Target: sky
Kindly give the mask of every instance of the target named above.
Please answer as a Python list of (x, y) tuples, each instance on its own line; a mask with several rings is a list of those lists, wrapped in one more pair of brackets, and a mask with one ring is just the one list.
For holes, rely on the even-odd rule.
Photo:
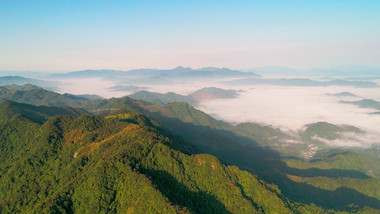
[(358, 1), (354, 0), (328, 1), (222, 1), (100, 1), (93, 0), (89, 1), (28, 1), (0, 0), (0, 71), (68, 71), (88, 69), (109, 69), (126, 70), (140, 68), (173, 68), (179, 65), (197, 68), (211, 66), (238, 69), (271, 66), (282, 66), (301, 69), (328, 67), (343, 65), (363, 65), (380, 67), (380, 1)]

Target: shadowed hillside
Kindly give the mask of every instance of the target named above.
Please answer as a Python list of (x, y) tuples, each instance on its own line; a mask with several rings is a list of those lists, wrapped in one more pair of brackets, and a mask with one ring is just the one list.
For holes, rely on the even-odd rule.
[[(83, 115), (78, 117), (60, 116), (50, 118), (41, 125), (27, 120), (17, 119), (0, 127), (0, 131), (9, 126), (17, 126), (20, 130), (11, 129), (7, 132), (1, 131), (2, 142), (1, 157), (7, 155), (0, 164), (1, 174), (0, 181), (0, 212), (40, 212), (67, 213), (100, 212), (130, 212), (145, 213), (149, 212), (184, 213), (292, 213), (298, 210), (323, 211), (317, 207), (292, 203), (285, 198), (275, 186), (267, 184), (249, 173), (232, 166), (225, 166), (215, 157), (205, 154), (190, 155), (186, 142), (179, 140), (173, 140), (162, 134), (154, 121), (135, 113), (123, 113), (102, 118)], [(25, 140), (23, 146), (13, 146), (21, 140)]]
[[(12, 143), (3, 144), (4, 158), (3, 173), (8, 174), (15, 162), (13, 151), (26, 157), (39, 157), (41, 151), (31, 154), (35, 145), (45, 141), (37, 133), (52, 133), (44, 135), (54, 150), (44, 152), (43, 158), (66, 161), (53, 163), (70, 166), (70, 156), (74, 162), (81, 154), (82, 169), (90, 161), (99, 161), (98, 157), (116, 157), (131, 168), (132, 172), (137, 172), (147, 179), (149, 185), (157, 189), (167, 203), (177, 212), (221, 212), (244, 213), (241, 209), (253, 210), (260, 212), (273, 208), (272, 202), (261, 201), (272, 205), (261, 205), (257, 194), (249, 195), (248, 187), (232, 179), (237, 176), (229, 174), (227, 164), (235, 165), (258, 176), (263, 188), (275, 193), (273, 200), (280, 200), (282, 205), (276, 208), (293, 212), (310, 210), (314, 213), (322, 208), (355, 212), (362, 211), (376, 212), (370, 209), (379, 209), (379, 197), (375, 190), (380, 183), (368, 170), (377, 163), (370, 156), (368, 159), (362, 158), (360, 153), (350, 157), (344, 153), (338, 160), (348, 158), (344, 165), (337, 161), (328, 162), (321, 158), (320, 163), (304, 162), (288, 156), (286, 160), (276, 149), (274, 141), (267, 140), (275, 136), (286, 138), (280, 131), (270, 127), (264, 127), (257, 124), (243, 124), (236, 126), (215, 119), (185, 103), (172, 103), (162, 106), (158, 106), (124, 97), (105, 100), (89, 100), (80, 105), (93, 114), (103, 115), (105, 117), (96, 117), (82, 116), (78, 118), (58, 117), (59, 120), (50, 119), (39, 128), (38, 123), (44, 122), (48, 117), (56, 114), (46, 115), (35, 121), (30, 119), (25, 121), (25, 117), (5, 117), (8, 122), (2, 129), (3, 139)], [(72, 210), (76, 201), (72, 198), (79, 181), (62, 196), (63, 204), (69, 204)], [(198, 157), (204, 157), (210, 171), (195, 171)], [(333, 124), (313, 124), (309, 130), (321, 131), (318, 127), (327, 128)], [(213, 172), (220, 165), (225, 174), (221, 177), (215, 179)], [(231, 198), (231, 187), (239, 187), (238, 199)], [(42, 112), (33, 109), (48, 108), (25, 105), (23, 111)], [(137, 129), (141, 138), (134, 138), (126, 144), (121, 143), (133, 135)], [(47, 208), (52, 196), (47, 197), (45, 203), (40, 205), (41, 210)], [(222, 159), (221, 163), (211, 156), (199, 156), (199, 153), (208, 153)], [(23, 132), (22, 129), (29, 126), (42, 131)], [(28, 165), (19, 158), (17, 163), (20, 169)], [(334, 130), (319, 133), (334, 136)], [(358, 165), (353, 156), (365, 162)], [(248, 173), (250, 182), (258, 179)], [(57, 188), (62, 188), (60, 182), (56, 180)], [(217, 188), (213, 185), (218, 183), (225, 185)], [(46, 164), (32, 164), (40, 168)], [(211, 202), (203, 203), (198, 200), (205, 199)], [(354, 127), (343, 127), (355, 132)], [(157, 139), (165, 139), (156, 145)], [(99, 182), (87, 185), (97, 186)], [(11, 102), (2, 103), (5, 107)], [(158, 137), (149, 138), (151, 134)], [(310, 207), (305, 204), (316, 204)], [(2, 204), (8, 209), (11, 206)], [(212, 210), (204, 208), (212, 206)], [(47, 170), (53, 170), (53, 165)], [(39, 169), (42, 174), (45, 169)], [(54, 173), (61, 173), (60, 169)], [(107, 174), (111, 172), (102, 170)], [(338, 129), (342, 127), (332, 126)], [(178, 192), (172, 192), (175, 188)], [(23, 133), (27, 135), (27, 140)], [(204, 177), (200, 176), (204, 172)], [(190, 198), (189, 202), (185, 198)]]

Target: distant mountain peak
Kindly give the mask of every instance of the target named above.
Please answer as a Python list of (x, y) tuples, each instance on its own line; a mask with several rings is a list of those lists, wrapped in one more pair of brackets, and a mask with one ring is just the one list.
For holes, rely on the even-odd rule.
[(192, 68), (188, 67), (179, 66), (171, 70), (174, 71), (187, 71), (194, 70)]
[(358, 96), (350, 92), (345, 91), (343, 92), (337, 93), (332, 95), (332, 96), (343, 97), (358, 97)]

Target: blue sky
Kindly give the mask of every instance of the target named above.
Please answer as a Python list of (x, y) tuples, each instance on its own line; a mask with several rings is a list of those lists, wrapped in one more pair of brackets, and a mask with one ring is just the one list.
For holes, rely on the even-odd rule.
[(282, 66), (296, 68), (316, 68), (343, 65), (357, 65), (380, 66), (380, 1), (213, 1), (36, 1), (16, 1), (0, 0), (0, 70), (65, 71), (87, 69), (99, 69), (103, 68), (125, 70), (136, 68), (171, 68), (180, 65), (194, 67), (216, 66), (239, 69), (269, 66)]

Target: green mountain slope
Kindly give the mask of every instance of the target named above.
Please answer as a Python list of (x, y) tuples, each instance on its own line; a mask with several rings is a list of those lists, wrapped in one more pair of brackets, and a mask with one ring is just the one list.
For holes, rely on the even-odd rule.
[(314, 136), (315, 136), (329, 140), (332, 140), (340, 138), (340, 133), (350, 132), (358, 134), (363, 133), (363, 131), (355, 127), (346, 125), (336, 125), (325, 122), (320, 122), (316, 123), (310, 124), (306, 126), (306, 130), (303, 133), (303, 137), (310, 139)]
[(52, 84), (51, 82), (47, 81), (39, 80), (37, 79), (27, 78), (19, 76), (1, 76), (0, 79), (0, 86), (15, 84), (21, 85), (26, 84), (33, 84), (47, 86), (51, 86)]
[[(274, 150), (288, 156), (299, 156), (300, 150), (308, 146), (303, 144), (285, 143), (289, 141), (295, 141), (296, 139), (274, 128), (253, 123), (245, 123), (235, 126), (225, 122), (217, 120), (203, 112), (198, 110), (186, 103), (178, 103), (169, 103), (165, 106), (147, 105), (142, 107), (145, 113), (152, 117), (177, 134), (189, 136), (196, 132), (200, 132), (191, 129), (199, 129), (201, 133), (206, 131), (212, 133), (209, 137), (216, 136), (221, 136), (220, 142), (222, 142), (229, 139), (230, 142), (236, 141), (240, 144), (244, 145), (259, 146)], [(198, 139), (197, 142), (202, 141), (202, 139)], [(208, 142), (214, 142), (212, 140)]]
[[(354, 212), (365, 211), (372, 213), (376, 212), (371, 208), (380, 209), (380, 203), (373, 191), (377, 184), (372, 178), (376, 178), (375, 174), (369, 174), (366, 167), (347, 167), (342, 164), (336, 164), (326, 168), (321, 165), (312, 165), (313, 162), (306, 162), (300, 161), (296, 164), (303, 164), (308, 166), (301, 167), (288, 165), (288, 160), (294, 150), (307, 145), (292, 143), (286, 146), (283, 145), (284, 140), (295, 140), (280, 131), (271, 127), (248, 123), (235, 126), (215, 119), (185, 103), (172, 103), (162, 106), (154, 105), (125, 97), (106, 100), (95, 100), (82, 102), (79, 106), (94, 114), (106, 116), (109, 121), (137, 124), (155, 129), (159, 135), (168, 137), (172, 141), (177, 143), (170, 144), (170, 149), (165, 152), (172, 154), (172, 150), (189, 155), (193, 153), (192, 146), (195, 145), (201, 152), (211, 154), (222, 160), (221, 163), (235, 165), (254, 174), (258, 175), (259, 181), (263, 180), (277, 185), (281, 193), (279, 196), (292, 212), (298, 210), (302, 213), (318, 208), (314, 206), (310, 207), (298, 204), (315, 204), (326, 209), (347, 210)], [(151, 174), (151, 169), (139, 168), (138, 173), (146, 177), (170, 204), (174, 204), (176, 212), (183, 209), (188, 211), (195, 212), (194, 204), (189, 202), (179, 202), (178, 198), (183, 193), (175, 195), (165, 190), (172, 188), (168, 186), (157, 187), (164, 185), (152, 178), (157, 174)], [(114, 112), (130, 112), (130, 114), (142, 113), (159, 122), (162, 127), (158, 128), (157, 124), (149, 121), (146, 117), (124, 116), (107, 116), (107, 115)], [(361, 163), (355, 160), (364, 160), (365, 153), (357, 153), (357, 158), (348, 155), (346, 160), (342, 157), (336, 157), (343, 163), (366, 164), (370, 162)], [(85, 135), (88, 142), (98, 142), (96, 135)], [(185, 191), (191, 198), (208, 197), (201, 192), (201, 196)], [(171, 169), (161, 166), (158, 170), (165, 174)], [(326, 162), (329, 157), (318, 156), (321, 163)], [(185, 183), (191, 189), (201, 183)], [(161, 128), (168, 129), (181, 137), (176, 137)], [(100, 143), (92, 146), (98, 148), (106, 144)], [(327, 181), (332, 183), (330, 187), (322, 184)], [(178, 173), (186, 171), (182, 165)], [(223, 203), (227, 210), (231, 212), (229, 206)], [(13, 131), (12, 127), (8, 127), (6, 132)], [(183, 164), (183, 158), (175, 159)], [(183, 144), (183, 139), (192, 144)], [(107, 125), (98, 125), (96, 129), (100, 128)], [(177, 170), (173, 175), (177, 180)], [(174, 180), (169, 179), (169, 183), (175, 183)], [(214, 183), (223, 182), (214, 179)], [(30, 141), (26, 140), (19, 147)], [(132, 171), (137, 167), (131, 165)], [(24, 127), (20, 124), (13, 127)], [(108, 130), (107, 133), (113, 133), (113, 130)], [(245, 189), (242, 194), (248, 195)], [(329, 129), (323, 133), (331, 133)], [(16, 135), (12, 139), (21, 138)], [(13, 147), (6, 147), (8, 151)], [(76, 140), (70, 140), (75, 144)], [(71, 155), (75, 155), (73, 149)], [(332, 151), (332, 155), (338, 152)], [(235, 183), (229, 185), (235, 187)], [(37, 138), (34, 135), (31, 139)], [(311, 211), (312, 214), (318, 211)], [(137, 151), (134, 147), (133, 152)], [(291, 202), (287, 202), (288, 198)]]
[(189, 95), (190, 96), (194, 99), (198, 101), (204, 100), (217, 99), (215, 98), (221, 99), (225, 99), (234, 98), (238, 96), (237, 91), (235, 90), (229, 90), (213, 87), (206, 87), (208, 88), (203, 88), (194, 92)]
[(366, 134), (364, 131), (356, 127), (348, 125), (338, 125), (325, 122), (319, 122), (311, 124), (307, 124), (302, 132), (299, 133), (300, 139), (308, 144), (310, 148), (303, 153), (306, 160), (307, 159), (311, 159), (315, 156), (317, 151), (324, 150), (329, 150), (332, 148), (337, 147), (335, 141), (344, 141), (348, 142), (351, 138), (363, 136)]
[[(310, 168), (294, 168), (286, 165), (283, 158), (276, 151), (270, 150), (276, 146), (264, 149), (262, 147), (268, 140), (274, 136), (278, 138), (282, 137), (278, 130), (253, 124), (242, 124), (236, 127), (224, 122), (216, 120), (184, 103), (171, 103), (164, 106), (145, 106), (144, 108), (149, 110), (151, 116), (160, 122), (163, 126), (168, 128), (173, 132), (180, 135), (197, 146), (203, 151), (214, 155), (231, 164), (236, 165), (251, 172), (259, 175), (262, 179), (278, 185), (281, 190), (285, 195), (293, 200), (304, 203), (309, 203), (311, 202), (326, 208), (343, 209), (349, 209), (350, 204), (356, 204), (360, 206), (371, 206), (379, 209), (380, 201), (375, 199), (370, 187), (373, 183), (362, 180), (374, 176), (374, 174), (368, 174), (366, 167), (355, 167), (357, 168), (339, 166), (328, 168), (308, 167)], [(342, 188), (338, 188), (333, 190), (320, 188), (320, 186), (316, 186), (305, 182), (298, 182), (291, 179), (291, 176), (298, 176), (308, 178), (315, 178), (319, 180), (331, 178), (346, 178), (351, 179), (353, 185), (341, 185)], [(331, 130), (319, 132), (319, 126), (326, 128), (327, 124), (339, 129), (337, 131), (359, 131), (353, 127), (345, 126), (335, 126), (331, 124), (319, 123), (310, 126), (309, 133), (313, 130), (320, 134), (329, 134)], [(366, 160), (365, 156), (361, 153), (357, 153), (357, 158), (349, 157), (345, 160), (338, 158), (340, 161), (354, 164), (359, 163), (355, 160)], [(288, 148), (297, 147), (301, 147), (304, 145), (292, 143)], [(367, 162), (372, 166), (376, 165), (376, 162)], [(359, 188), (366, 189), (365, 191), (359, 190)], [(332, 130), (333, 134), (337, 130)]]
[(335, 169), (356, 170), (362, 172), (371, 177), (379, 179), (380, 177), (380, 159), (369, 155), (364, 155), (358, 152), (341, 152), (337, 151), (332, 155), (325, 158), (310, 162), (305, 162), (297, 160), (291, 159), (286, 160), (287, 165), (290, 167), (301, 169), (319, 168), (320, 169)]
[(152, 92), (144, 91), (140, 91), (127, 96), (134, 99), (142, 100), (153, 104), (159, 105), (163, 105), (171, 101), (181, 102), (185, 102), (195, 104), (196, 102), (193, 98), (189, 96), (185, 96), (181, 95), (171, 92), (164, 94)]
[(61, 94), (46, 90), (33, 85), (28, 84), (23, 86), (15, 85), (10, 85), (2, 87), (3, 89), (0, 88), (0, 102), (7, 100), (35, 105), (54, 106), (66, 106), (79, 107), (90, 100), (85, 97), (81, 96), (77, 96), (69, 94)]
[(11, 101), (5, 101), (0, 104), (0, 123), (6, 122), (12, 118), (16, 116), (17, 117), (21, 117), (37, 123), (42, 123), (46, 121), (49, 117), (57, 115), (61, 115), (78, 116), (84, 114), (89, 114), (83, 110), (75, 108), (69, 107), (59, 107), (37, 106), (32, 105), (19, 103)]
[(274, 185), (267, 184), (256, 177), (235, 167), (222, 165), (215, 157), (205, 154), (192, 155), (188, 153), (186, 143), (171, 139), (161, 133), (159, 128), (149, 119), (134, 113), (127, 113), (100, 118), (85, 115), (78, 117), (60, 116), (51, 118), (41, 125), (28, 121), (18, 119), (17, 123), (26, 124), (23, 126), (17, 125), (22, 131), (1, 132), (2, 145), (15, 144), (14, 138), (28, 139), (23, 147), (9, 147), (7, 151), (1, 150), (1, 158), (4, 153), (10, 154), (0, 164), (0, 211), (4, 213), (15, 212), (38, 213), (96, 213), (100, 212), (155, 213), (289, 213), (308, 210), (313, 213), (322, 211), (319, 207), (297, 204), (288, 201)]
[(127, 96), (138, 100), (143, 100), (143, 101), (158, 105), (163, 105), (169, 102), (184, 102), (188, 103), (192, 105), (197, 105), (200, 101), (204, 100), (219, 99), (224, 99), (233, 98), (238, 96), (237, 91), (233, 90), (228, 90), (212, 87), (207, 88), (203, 88), (192, 93), (186, 96), (177, 94), (172, 92), (169, 92), (165, 94), (158, 93), (145, 91), (140, 91)]

